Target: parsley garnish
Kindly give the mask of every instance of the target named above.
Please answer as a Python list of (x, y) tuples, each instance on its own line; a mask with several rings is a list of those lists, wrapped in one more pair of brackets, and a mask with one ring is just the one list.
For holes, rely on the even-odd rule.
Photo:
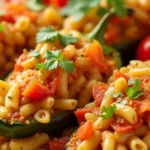
[(8, 96), (8, 99), (12, 100), (12, 97), (10, 96)]
[(32, 56), (36, 58), (40, 58), (40, 52), (37, 50), (35, 50), (30, 52), (29, 51), (28, 56)]
[[(142, 90), (140, 86), (140, 80), (136, 79), (134, 83), (133, 87), (127, 88), (126, 90), (127, 96), (131, 99), (136, 99), (140, 96), (145, 94)], [(128, 85), (130, 82), (129, 80), (129, 82)]]
[(63, 59), (63, 55), (61, 50), (57, 50), (53, 51), (47, 51), (45, 57), (47, 60), (47, 62), (45, 63), (41, 63), (36, 65), (36, 68), (40, 69), (41, 72), (45, 67), (45, 69), (50, 70), (56, 69), (58, 66), (62, 67), (64, 70), (70, 73), (73, 72), (75, 67), (73, 63), (69, 60)]
[(66, 7), (62, 10), (62, 14), (64, 15), (68, 15), (69, 16), (70, 14), (73, 15), (74, 19), (74, 21), (77, 21), (84, 17), (86, 13), (87, 14), (92, 8), (95, 8), (99, 6), (100, 0), (69, 0), (69, 1)]
[(108, 12), (109, 12), (110, 8), (113, 7), (114, 7), (114, 9), (117, 15), (121, 17), (125, 17), (126, 15), (126, 10), (124, 2), (124, 0), (107, 0), (107, 6), (109, 7), (105, 8), (100, 8), (99, 5), (101, 1), (102, 0), (81, 0), (83, 1), (79, 0), (71, 0), (67, 3), (69, 4), (62, 10), (62, 14), (64, 15), (68, 15), (69, 16), (70, 14), (73, 15), (75, 21), (79, 20), (85, 16), (85, 14), (86, 14), (93, 8), (97, 8), (99, 9), (98, 13), (102, 15), (103, 15)]
[(128, 81), (128, 86), (132, 86), (131, 85), (135, 84), (135, 79), (134, 78), (130, 78)]
[(111, 96), (112, 98), (116, 98), (124, 96), (123, 95), (123, 93), (121, 92), (117, 92), (119, 93), (112, 93)]
[(27, 0), (26, 2), (25, 0), (25, 5), (31, 10), (35, 11), (39, 11), (43, 10), (46, 6), (43, 1), (44, 0)]
[(45, 41), (46, 42), (54, 42), (55, 40), (59, 40), (61, 45), (66, 46), (71, 43), (76, 43), (78, 40), (78, 38), (73, 37), (70, 35), (65, 35), (61, 34), (57, 31), (54, 30), (52, 26), (48, 26), (50, 27), (44, 27), (37, 33), (36, 40), (37, 43)]
[(99, 116), (104, 120), (106, 120), (113, 116), (116, 110), (116, 105), (111, 105), (113, 106), (105, 107), (104, 105), (103, 109), (104, 113)]
[(37, 65), (36, 63), (36, 68), (40, 70), (41, 72), (45, 67), (45, 63), (38, 63)]
[(119, 99), (118, 98), (116, 102), (122, 105), (125, 105), (129, 102), (127, 100), (123, 99), (124, 100)]
[(127, 13), (127, 9), (126, 11), (124, 0), (109, 0), (107, 1), (109, 10), (111, 6), (114, 6), (115, 11), (117, 15), (121, 17), (125, 17)]

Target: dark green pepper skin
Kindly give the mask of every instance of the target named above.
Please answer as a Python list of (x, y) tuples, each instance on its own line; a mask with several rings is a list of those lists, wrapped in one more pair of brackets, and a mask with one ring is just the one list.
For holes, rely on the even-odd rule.
[(114, 46), (113, 47), (119, 52), (120, 52), (121, 57), (123, 64), (121, 65), (125, 66), (128, 65), (130, 60), (133, 60), (137, 58), (135, 58), (136, 54), (136, 51), (140, 40), (135, 40), (137, 41), (126, 42), (118, 44)]
[(25, 123), (16, 122), (12, 125), (11, 126), (10, 122), (5, 122), (2, 120), (0, 120), (0, 135), (10, 138), (23, 138), (31, 136), (36, 133), (38, 132), (41, 133), (46, 133), (50, 135), (56, 135), (54, 134), (59, 133), (63, 130), (76, 124), (77, 124), (77, 121), (75, 116), (73, 112), (71, 111), (63, 111), (59, 112), (56, 112), (52, 117), (50, 123), (46, 124), (43, 124), (36, 121), (32, 118), (29, 118), (30, 124), (28, 125)]

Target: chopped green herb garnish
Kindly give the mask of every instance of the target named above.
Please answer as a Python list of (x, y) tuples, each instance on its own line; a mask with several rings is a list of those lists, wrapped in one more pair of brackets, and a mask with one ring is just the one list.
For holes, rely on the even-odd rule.
[(129, 102), (128, 101), (124, 99), (124, 100), (121, 101), (120, 104), (125, 105)]
[(44, 0), (26, 0), (25, 3), (26, 6), (31, 10), (35, 11), (39, 11), (43, 10), (46, 6), (43, 1)]
[(4, 27), (1, 23), (0, 25), (0, 32), (3, 32), (4, 31)]
[(70, 14), (73, 15), (75, 21), (77, 21), (84, 17), (92, 8), (97, 8), (98, 10), (98, 14), (100, 14), (102, 16), (106, 14), (108, 11), (109, 13), (110, 8), (112, 8), (113, 7), (117, 15), (121, 17), (125, 17), (127, 13), (125, 5), (124, 0), (108, 0), (107, 3), (107, 8), (101, 8), (100, 6), (100, 2), (103, 0), (81, 0), (83, 1), (79, 0), (71, 0), (67, 3), (69, 4), (62, 10), (62, 14), (65, 15), (69, 16)]
[(128, 86), (132, 86), (131, 85), (135, 84), (135, 79), (134, 78), (130, 78), (128, 81)]
[(115, 101), (118, 103), (119, 103), (123, 100), (120, 98), (119, 98)]
[(78, 40), (78, 38), (73, 37), (70, 35), (65, 35), (61, 34), (57, 31), (54, 30), (52, 26), (48, 26), (50, 27), (44, 27), (37, 33), (36, 40), (37, 43), (45, 41), (46, 42), (54, 42), (55, 40), (59, 40), (61, 45), (66, 46), (71, 43), (76, 43)]
[(140, 80), (136, 79), (134, 84), (133, 87), (127, 88), (126, 91), (128, 97), (132, 99), (136, 99), (140, 96), (145, 94), (142, 90), (140, 86)]
[(40, 52), (37, 50), (35, 50), (30, 52), (29, 51), (28, 56), (32, 56), (36, 58), (40, 58)]
[(45, 63), (38, 63), (37, 65), (36, 63), (36, 68), (40, 70), (41, 72), (45, 67)]
[(125, 17), (127, 13), (127, 11), (125, 7), (125, 1), (123, 0), (108, 0), (110, 4), (108, 4), (114, 6), (115, 10), (117, 15), (121, 17)]
[(127, 100), (123, 99), (124, 100), (119, 99), (118, 98), (116, 102), (122, 105), (125, 105), (129, 102)]
[(112, 98), (116, 98), (124, 96), (123, 95), (123, 93), (121, 92), (117, 92), (119, 93), (112, 93), (111, 96)]
[(103, 120), (107, 120), (108, 119), (114, 115), (116, 110), (116, 105), (113, 105), (109, 107), (105, 107), (104, 105), (103, 110), (103, 112), (100, 116)]
[(71, 36), (73, 35), (64, 35), (58, 34), (58, 38), (61, 44), (61, 45), (66, 46), (70, 44), (71, 43), (75, 43), (79, 40), (77, 38), (73, 37)]
[(8, 99), (12, 100), (12, 97), (10, 96), (8, 96)]
[(73, 15), (74, 19), (74, 21), (77, 21), (84, 17), (86, 13), (87, 14), (92, 8), (94, 8), (98, 7), (101, 0), (69, 0), (69, 1), (66, 7), (62, 10), (62, 14), (68, 16), (70, 16), (70, 14)]
[(37, 68), (41, 70), (40, 71), (44, 68), (48, 70), (52, 70), (57, 68), (59, 66), (63, 68), (65, 70), (70, 73), (73, 72), (75, 67), (73, 63), (69, 60), (63, 59), (63, 55), (61, 50), (57, 50), (53, 51), (47, 51), (45, 57), (47, 60), (47, 62), (45, 63), (41, 63), (36, 65)]

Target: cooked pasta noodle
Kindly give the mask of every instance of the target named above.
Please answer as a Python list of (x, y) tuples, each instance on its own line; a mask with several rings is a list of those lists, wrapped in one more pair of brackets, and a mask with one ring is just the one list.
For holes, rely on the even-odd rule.
[[(97, 83), (96, 84), (93, 89), (94, 102), (87, 104), (84, 108), (78, 109), (75, 112), (77, 118), (80, 125), (79, 129), (73, 135), (67, 145), (71, 149), (78, 149), (84, 142), (93, 137), (94, 133), (97, 131), (101, 132), (101, 139), (96, 147), (92, 148), (98, 150), (98, 149), (107, 150), (109, 149), (114, 150), (125, 150), (129, 149), (134, 150), (146, 150), (150, 147), (149, 136), (150, 138), (149, 129), (149, 118), (150, 120), (149, 111), (149, 98), (150, 86), (149, 88), (150, 82), (149, 69), (150, 61), (143, 62), (134, 60), (126, 67), (124, 67), (119, 70), (115, 70), (112, 78), (108, 84), (108, 87), (101, 84)], [(96, 105), (94, 106), (93, 103), (98, 103), (99, 101), (100, 106)], [(86, 150), (86, 145), (81, 148)], [(82, 132), (84, 132), (84, 139), (82, 136)], [(93, 107), (90, 107), (91, 104)], [(93, 145), (95, 141), (94, 139)], [(108, 88), (105, 90), (106, 87)]]

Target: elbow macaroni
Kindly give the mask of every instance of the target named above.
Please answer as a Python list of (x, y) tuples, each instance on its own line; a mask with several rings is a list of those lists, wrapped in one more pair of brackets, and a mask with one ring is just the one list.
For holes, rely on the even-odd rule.
[(49, 138), (47, 134), (43, 133), (38, 133), (30, 137), (23, 139), (12, 139), (10, 142), (10, 146), (11, 150), (20, 150), (22, 148), (24, 150), (33, 150), (37, 149), (41, 146), (45, 144), (49, 141)]
[(16, 84), (12, 86), (9, 90), (5, 98), (5, 107), (11, 111), (18, 110), (19, 108), (19, 104), (20, 92), (20, 88), (18, 84)]
[[(88, 148), (82, 145), (84, 142), (93, 137), (93, 135), (96, 131), (101, 131), (101, 139), (96, 147), (94, 147), (94, 150), (102, 149), (103, 150), (129, 150), (127, 149), (136, 150), (148, 150), (150, 147), (150, 133), (149, 124), (150, 120), (149, 109), (150, 74), (149, 73), (150, 61), (145, 62), (141, 63), (140, 61), (134, 61), (128, 66), (114, 72), (114, 75), (108, 84), (108, 89), (105, 91), (103, 91), (103, 87), (97, 85), (97, 89), (94, 89), (94, 99), (95, 101), (88, 104), (83, 109), (79, 110), (75, 113), (79, 121), (82, 121), (83, 123), (77, 132), (71, 139), (68, 143), (69, 150), (73, 148), (77, 149), (81, 147), (83, 150)], [(93, 133), (90, 137), (88, 137), (83, 140), (81, 140), (79, 135), (82, 130), (80, 129), (86, 130), (86, 126), (89, 120), (92, 122), (92, 127), (88, 129), (87, 134), (93, 131)], [(93, 105), (93, 103), (100, 103), (100, 105)], [(82, 114), (84, 118), (80, 116)], [(127, 88), (129, 89), (127, 92)], [(128, 92), (130, 89), (130, 93)], [(95, 141), (94, 139), (93, 145)]]

